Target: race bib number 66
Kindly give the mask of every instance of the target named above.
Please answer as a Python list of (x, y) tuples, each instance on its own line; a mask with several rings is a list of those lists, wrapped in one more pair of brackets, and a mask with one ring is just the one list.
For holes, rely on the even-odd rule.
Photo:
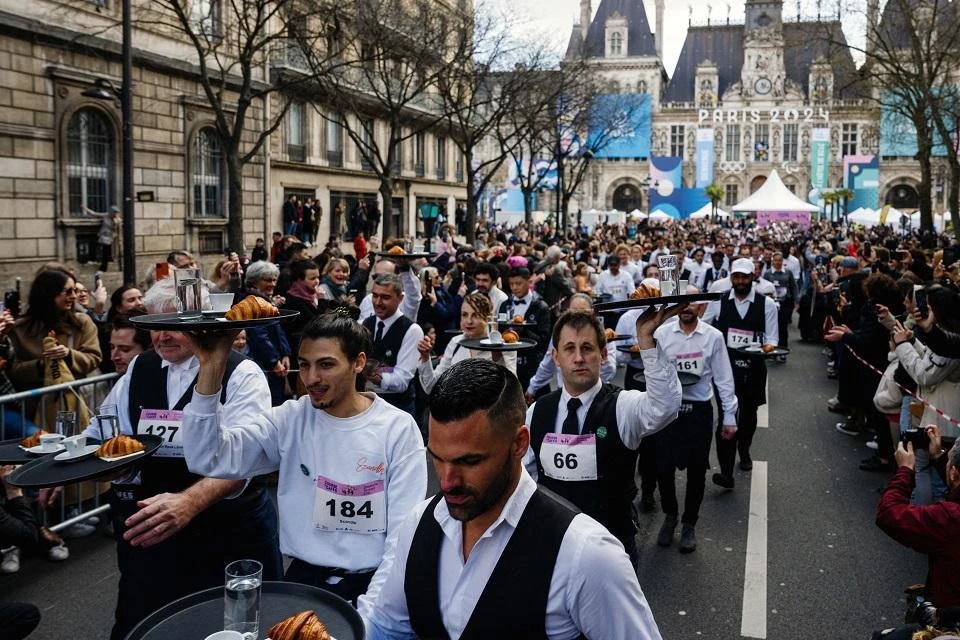
[(592, 434), (579, 435), (550, 433), (545, 436), (540, 451), (540, 461), (546, 475), (553, 479), (563, 481), (588, 481), (597, 479), (596, 437)]

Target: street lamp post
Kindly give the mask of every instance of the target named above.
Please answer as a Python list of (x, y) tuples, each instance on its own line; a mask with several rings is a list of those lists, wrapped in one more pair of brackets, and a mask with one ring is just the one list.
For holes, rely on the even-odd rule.
[(106, 80), (98, 79), (92, 87), (83, 92), (84, 96), (98, 99), (113, 100), (119, 98), (121, 111), (122, 133), (122, 179), (122, 224), (123, 278), (125, 283), (136, 283), (137, 277), (135, 243), (133, 181), (132, 87), (132, 33), (131, 0), (122, 0), (122, 82), (119, 92)]

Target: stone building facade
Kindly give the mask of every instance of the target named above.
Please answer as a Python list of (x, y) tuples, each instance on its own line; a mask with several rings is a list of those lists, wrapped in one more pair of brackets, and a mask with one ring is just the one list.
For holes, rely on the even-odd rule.
[[(811, 136), (814, 129), (829, 129), (828, 187), (843, 186), (844, 157), (880, 154), (880, 110), (868, 84), (862, 79), (846, 41), (839, 17), (819, 17), (815, 20), (784, 16), (783, 0), (746, 0), (742, 21), (689, 25), (680, 57), (671, 77), (663, 66), (662, 44), (664, 0), (655, 0), (656, 31), (651, 31), (643, 0), (601, 0), (594, 16), (591, 0), (581, 0), (581, 23), (573, 28), (567, 56), (586, 56), (608, 82), (611, 93), (649, 93), (652, 97), (651, 156), (682, 156), (684, 185), (694, 187), (698, 132), (711, 130), (714, 142), (713, 181), (726, 187), (725, 205), (733, 205), (757, 190), (771, 170), (777, 169), (788, 188), (806, 200), (811, 189)], [(602, 159), (594, 162), (579, 206), (583, 209), (646, 210), (649, 205), (649, 158)], [(912, 158), (883, 157), (880, 163), (879, 202), (907, 209), (916, 208), (919, 168)], [(867, 2), (867, 24), (877, 24), (881, 18), (877, 2)], [(939, 188), (934, 208), (942, 207), (945, 189)]]
[[(86, 275), (94, 269), (98, 220), (81, 214), (81, 204), (101, 212), (121, 203), (121, 121), (119, 103), (83, 95), (100, 79), (120, 88), (120, 2), (113, 0), (38, 0), (28, 3), (0, 0), (0, 137), (0, 288), (17, 276), (29, 278), (38, 266), (53, 259), (73, 263)], [(136, 19), (148, 1), (134, 0), (133, 118), (136, 255), (140, 280), (173, 249), (186, 249), (201, 256), (204, 268), (209, 268), (226, 247), (227, 199), (226, 173), (220, 146), (212, 132), (213, 116), (198, 79), (197, 53), (180, 35)], [(339, 227), (330, 214), (342, 200), (377, 202), (377, 180), (361, 163), (347, 135), (332, 130), (308, 104), (297, 122), (285, 122), (270, 138), (263, 151), (246, 165), (243, 176), (243, 229), (246, 246), (251, 249), (255, 239), (282, 228), (282, 204), (289, 193), (317, 198), (325, 213), (315, 236), (324, 240)], [(403, 231), (413, 233), (418, 204), (435, 201), (451, 213), (465, 193), (462, 163), (454, 145), (441, 134), (428, 133), (405, 144), (401, 173), (394, 182), (396, 215)], [(255, 103), (248, 113), (243, 142), (248, 145), (270, 116), (268, 106)], [(120, 283), (120, 261), (118, 256), (107, 277), (107, 287)], [(270, 69), (263, 68), (257, 81), (268, 82)], [(224, 103), (229, 105), (231, 86), (228, 81)], [(195, 0), (209, 8), (210, 0)]]

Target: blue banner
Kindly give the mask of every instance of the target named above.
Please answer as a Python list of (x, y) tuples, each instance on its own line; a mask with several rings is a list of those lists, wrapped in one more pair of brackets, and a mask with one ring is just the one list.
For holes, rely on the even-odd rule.
[(878, 156), (870, 155), (868, 156), (844, 156), (844, 165), (845, 187), (852, 190), (854, 194), (847, 204), (847, 211), (850, 212), (862, 207), (873, 209), (877, 209), (879, 200), (879, 161)]
[(651, 96), (647, 94), (613, 94), (597, 96), (594, 100), (590, 116), (588, 146), (596, 158), (627, 158), (636, 159), (649, 158), (651, 151), (651, 133), (652, 115)]
[(683, 210), (682, 193), (683, 189), (682, 176), (682, 157), (655, 156), (650, 158), (649, 174), (650, 178), (650, 213), (661, 211), (677, 219), (681, 218), (681, 214)]
[(713, 182), (714, 166), (714, 128), (700, 128), (697, 132), (696, 163), (696, 181), (695, 186), (698, 188), (704, 188)]
[[(910, 118), (897, 108), (896, 103), (897, 98), (886, 92), (882, 99), (880, 123), (880, 156), (899, 156), (912, 157), (918, 154), (918, 139), (915, 125)], [(957, 148), (953, 142), (945, 142), (937, 132), (932, 120), (928, 123), (933, 133), (933, 147), (930, 154), (934, 157), (946, 157), (950, 148)], [(957, 135), (956, 124), (951, 118), (947, 123), (955, 139)]]

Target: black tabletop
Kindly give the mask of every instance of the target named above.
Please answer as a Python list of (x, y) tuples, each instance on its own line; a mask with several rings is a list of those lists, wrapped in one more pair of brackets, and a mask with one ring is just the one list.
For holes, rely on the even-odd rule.
[[(364, 636), (363, 622), (356, 610), (346, 601), (332, 593), (312, 586), (283, 582), (263, 582), (261, 591), (259, 640), (265, 639), (268, 630), (275, 624), (301, 611), (313, 610), (331, 635), (338, 640), (362, 640)], [(213, 633), (223, 629), (224, 597), (224, 587), (216, 587), (190, 595), (166, 605), (143, 620), (131, 631), (125, 640), (162, 640), (181, 639), (200, 640)]]
[(225, 312), (219, 313), (205, 312), (203, 316), (196, 318), (182, 319), (178, 313), (155, 314), (130, 317), (131, 322), (146, 330), (191, 331), (227, 331), (271, 323), (280, 320), (288, 320), (299, 315), (299, 311), (287, 309), (279, 309), (279, 315), (273, 317), (231, 321), (225, 319)]
[[(27, 463), (38, 459), (38, 457), (51, 454), (35, 454), (29, 453), (20, 447), (20, 443), (23, 438), (17, 438), (13, 439), (0, 441), (0, 464), (14, 464), (18, 465)], [(50, 453), (58, 453), (64, 450), (59, 448), (58, 450)]]
[(472, 349), (490, 351), (517, 351), (532, 348), (536, 346), (536, 342), (525, 340), (521, 340), (511, 343), (498, 343), (496, 344), (488, 342), (486, 337), (479, 339), (465, 339), (460, 342), (462, 347)]
[(155, 452), (164, 442), (163, 437), (152, 435), (136, 435), (132, 436), (145, 445), (145, 454), (113, 462), (104, 461), (95, 456), (77, 461), (57, 461), (53, 455), (45, 455), (16, 469), (6, 480), (12, 485), (25, 488), (41, 488), (59, 486), (94, 479), (115, 473), (141, 461)]
[[(682, 386), (693, 386), (700, 380), (700, 376), (687, 372), (677, 372), (678, 378)], [(645, 374), (641, 371), (633, 375), (633, 379), (637, 382), (644, 384), (646, 384)]]
[(725, 294), (725, 292), (705, 292), (705, 293), (665, 296), (613, 302), (599, 303), (595, 305), (596, 312), (603, 312), (665, 304), (672, 305), (683, 303), (691, 303), (706, 302), (716, 300), (720, 300)]

